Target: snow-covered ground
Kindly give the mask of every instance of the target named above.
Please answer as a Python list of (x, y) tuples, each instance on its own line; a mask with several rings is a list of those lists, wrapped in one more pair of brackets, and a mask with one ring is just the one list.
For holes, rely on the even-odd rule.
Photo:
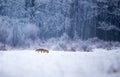
[(16, 50), (4, 51), (0, 51), (0, 77), (120, 77), (120, 50), (108, 51), (97, 49), (95, 49), (94, 52), (72, 52), (54, 51), (50, 51), (50, 53), (40, 53), (36, 52), (33, 50)]

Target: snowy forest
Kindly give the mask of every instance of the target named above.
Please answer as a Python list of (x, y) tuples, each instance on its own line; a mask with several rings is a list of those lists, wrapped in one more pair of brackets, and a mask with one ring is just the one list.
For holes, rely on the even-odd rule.
[[(95, 42), (103, 42), (103, 43), (107, 41), (111, 44), (111, 40), (113, 42), (120, 42), (120, 1), (118, 0), (0, 0), (0, 48), (5, 48), (9, 47), (18, 48), (26, 48), (45, 47), (52, 49), (56, 49), (61, 50), (61, 49), (70, 50), (75, 50), (77, 46), (81, 45), (82, 44), (91, 42), (95, 44)], [(67, 48), (67, 44), (72, 45), (74, 45), (70, 48)], [(107, 46), (109, 45), (108, 43)]]
[(0, 77), (120, 77), (120, 0), (0, 0)]

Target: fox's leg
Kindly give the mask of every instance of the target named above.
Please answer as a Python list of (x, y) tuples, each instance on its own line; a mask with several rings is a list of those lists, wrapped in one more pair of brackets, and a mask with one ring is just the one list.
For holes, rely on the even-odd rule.
[(42, 53), (43, 53), (42, 49), (41, 52)]

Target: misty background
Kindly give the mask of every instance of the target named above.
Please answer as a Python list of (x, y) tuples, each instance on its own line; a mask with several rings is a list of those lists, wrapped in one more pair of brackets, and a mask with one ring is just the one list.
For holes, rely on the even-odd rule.
[[(120, 1), (118, 0), (0, 0), (0, 48), (5, 48), (9, 47), (18, 48), (30, 48), (43, 47), (51, 49), (62, 50), (62, 49), (75, 51), (73, 50), (79, 50), (87, 47), (89, 51), (91, 47), (88, 47), (88, 44), (93, 44), (97, 47), (102, 47), (106, 46), (110, 49), (110, 45), (118, 46), (118, 42), (115, 41), (120, 41)], [(107, 43), (103, 41), (108, 41), (111, 43)], [(113, 40), (115, 44), (112, 44), (111, 41), (113, 42)]]

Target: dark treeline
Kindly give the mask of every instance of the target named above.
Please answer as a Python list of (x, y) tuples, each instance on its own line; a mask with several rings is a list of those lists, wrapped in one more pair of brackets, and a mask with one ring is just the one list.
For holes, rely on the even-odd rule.
[(104, 40), (111, 41), (120, 41), (120, 1), (118, 0), (0, 0), (0, 42), (5, 44), (6, 43), (14, 46), (23, 44), (25, 41), (26, 40), (31, 40), (36, 41), (34, 40), (39, 39), (43, 40), (55, 37), (60, 37), (64, 34), (67, 34), (70, 38), (71, 39), (75, 40), (76, 39), (81, 39), (85, 40), (89, 38), (96, 37), (97, 37)]

